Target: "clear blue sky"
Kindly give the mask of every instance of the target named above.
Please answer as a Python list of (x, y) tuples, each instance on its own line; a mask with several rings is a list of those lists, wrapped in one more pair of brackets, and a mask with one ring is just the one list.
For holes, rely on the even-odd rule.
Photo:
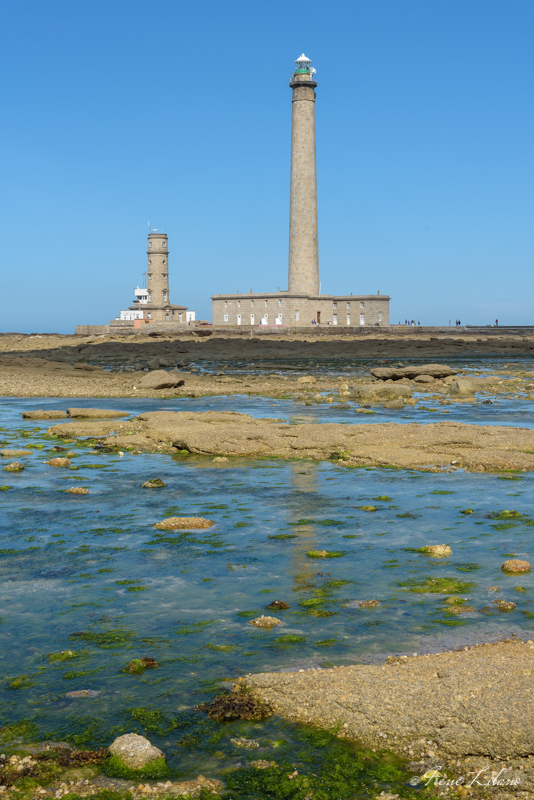
[(294, 60), (304, 51), (317, 69), (317, 154), (320, 266), (323, 293), (389, 293), (393, 323), (413, 316), (424, 324), (444, 324), (458, 316), (464, 323), (534, 324), (534, 173), (533, 150), (534, 3), (530, 0), (358, 0), (338, 2), (174, 2), (170, 0), (2, 0), (2, 210), (2, 330), (73, 332), (75, 323), (106, 323), (129, 305), (146, 266), (147, 219), (169, 234), (171, 299), (211, 319), (211, 293), (287, 288), (287, 262), (291, 97), (288, 83)]

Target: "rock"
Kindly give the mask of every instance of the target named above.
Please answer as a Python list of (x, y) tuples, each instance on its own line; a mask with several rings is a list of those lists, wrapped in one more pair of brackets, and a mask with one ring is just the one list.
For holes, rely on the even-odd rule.
[(494, 592), (499, 591), (499, 587), (497, 586), (490, 586), (489, 588), (488, 586), (488, 591), (490, 591)]
[(277, 609), (281, 610), (285, 610), (290, 608), (290, 606), (287, 602), (278, 600), (274, 600), (268, 605), (264, 608), (271, 610)]
[(32, 455), (33, 451), (32, 450), (24, 449), (17, 450), (13, 449), (4, 449), (0, 451), (0, 456), (5, 457), (20, 457), (28, 455)]
[(3, 467), (3, 471), (14, 472), (19, 472), (23, 470), (24, 469), (24, 465), (19, 462), (15, 461), (8, 464)]
[(433, 383), (435, 379), (430, 375), (424, 374), (420, 375), (417, 375), (413, 380), (418, 383)]
[(172, 388), (184, 385), (185, 382), (177, 371), (167, 372), (163, 370), (155, 370), (144, 375), (137, 383), (137, 387), (140, 389), (148, 389), (146, 390), (157, 389)]
[(431, 556), (439, 558), (450, 556), (452, 552), (451, 548), (447, 545), (427, 545), (421, 548), (421, 551)]
[(298, 385), (299, 384), (315, 384), (317, 379), (313, 376), (299, 376), (297, 380)]
[(493, 383), (495, 383), (495, 379), (490, 377), (486, 378), (460, 377), (450, 382), (449, 387), (450, 394), (458, 396), (471, 395), (482, 390), (490, 388)]
[(230, 740), (232, 744), (240, 748), (247, 749), (255, 749), (259, 747), (259, 741), (254, 739), (248, 739), (244, 737), (237, 737)]
[(71, 494), (80, 495), (85, 495), (89, 494), (89, 490), (87, 488), (79, 487), (72, 487), (68, 489), (67, 488), (66, 492)]
[(248, 624), (260, 628), (269, 629), (281, 624), (280, 620), (274, 617), (262, 615), (259, 617), (248, 621)]
[(498, 610), (502, 612), (508, 612), (514, 610), (516, 607), (516, 603), (509, 601), (505, 601), (503, 598), (492, 601), (493, 604), (497, 606)]
[(402, 378), (415, 379), (416, 377), (424, 375), (433, 378), (444, 378), (456, 375), (458, 370), (453, 369), (446, 365), (434, 364), (429, 364), (420, 366), (411, 366), (396, 368), (375, 368), (370, 370), (371, 374), (375, 377), (381, 380), (399, 380)]
[(270, 761), (263, 759), (257, 759), (249, 762), (248, 763), (249, 766), (255, 769), (279, 768), (279, 765), (274, 761)]
[(37, 410), (33, 411), (27, 411), (22, 413), (22, 418), (26, 419), (37, 420), (59, 419), (63, 419), (67, 418), (67, 414), (65, 411), (57, 410)]
[(531, 571), (531, 566), (529, 562), (525, 560), (516, 559), (512, 559), (504, 562), (501, 568), (504, 572), (515, 573), (526, 573)]
[(139, 770), (148, 764), (159, 759), (166, 759), (163, 752), (151, 744), (149, 740), (142, 736), (133, 733), (123, 735), (116, 738), (112, 743), (109, 748), (111, 755), (115, 756), (126, 766), (130, 769)]
[(155, 669), (159, 667), (158, 662), (154, 659), (150, 657), (145, 657), (138, 659), (134, 659), (128, 664), (126, 668), (129, 674), (142, 674), (145, 669)]
[(56, 457), (51, 459), (44, 462), (49, 465), (55, 467), (62, 467), (67, 468), (71, 466), (71, 462), (69, 458), (63, 457)]
[(218, 463), (228, 462), (230, 460), (226, 457), (222, 456), (218, 456), (214, 458), (213, 457), (213, 462)]
[(394, 400), (385, 402), (383, 405), (384, 408), (394, 410), (398, 410), (403, 409), (405, 404), (404, 399), (401, 397)]
[(144, 482), (141, 486), (141, 488), (158, 488), (165, 487), (166, 485), (162, 480), (158, 478), (154, 478)]
[(85, 689), (83, 690), (76, 690), (66, 693), (66, 697), (72, 698), (85, 697), (97, 697), (101, 692), (97, 690)]
[(450, 607), (448, 610), (449, 613), (456, 614), (471, 612), (476, 612), (476, 609), (467, 605), (458, 605)]
[(91, 408), (67, 408), (67, 414), (70, 418), (83, 419), (114, 418), (120, 418), (129, 416), (129, 412), (119, 411), (121, 410)]
[(380, 601), (376, 600), (366, 600), (362, 601), (356, 601), (357, 605), (361, 608), (374, 608), (380, 605)]
[(376, 399), (393, 400), (402, 397), (410, 398), (412, 395), (412, 390), (410, 386), (399, 384), (392, 384), (384, 385), (377, 382), (373, 384), (364, 384), (353, 387), (350, 391), (350, 396), (352, 399), (369, 400)]
[(156, 529), (162, 530), (200, 529), (208, 528), (214, 525), (214, 522), (204, 518), (196, 517), (171, 517), (163, 520), (155, 525)]

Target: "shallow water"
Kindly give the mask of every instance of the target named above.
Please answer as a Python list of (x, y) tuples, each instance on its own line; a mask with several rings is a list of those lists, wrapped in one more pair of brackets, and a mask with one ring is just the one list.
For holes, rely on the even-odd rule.
[[(239, 734), (262, 740), (253, 757), (273, 757), (273, 741), (283, 738), (291, 745), (296, 729), (278, 720), (217, 726), (191, 708), (211, 696), (221, 683), (251, 672), (379, 661), (387, 653), (427, 652), (515, 634), (534, 639), (534, 577), (504, 575), (499, 567), (510, 554), (532, 561), (534, 555), (533, 474), (432, 474), (400, 470), (352, 469), (303, 461), (233, 459), (220, 465), (200, 456), (101, 455), (80, 444), (59, 445), (76, 450), (76, 472), (44, 465), (57, 442), (44, 434), (52, 422), (21, 421), (23, 409), (88, 405), (122, 409), (134, 413), (161, 408), (188, 410), (229, 409), (299, 421), (368, 421), (349, 410), (253, 398), (217, 398), (169, 400), (3, 399), (0, 405), (2, 447), (38, 446), (31, 456), (21, 457), (27, 468), (20, 474), (3, 473), (0, 482), (12, 487), (0, 493), (0, 606), (0, 724), (31, 719), (39, 736), (72, 739), (88, 745), (106, 744), (118, 733), (138, 729), (160, 746), (183, 774), (219, 774), (244, 756), (229, 740)], [(448, 613), (444, 594), (418, 593), (400, 583), (446, 577), (465, 583), (455, 592), (477, 611), (459, 616)], [(174, 533), (156, 531), (153, 525), (166, 516), (204, 516), (216, 522), (211, 529)], [(124, 664), (143, 655), (156, 658), (160, 668), (138, 676), (123, 673)], [(424, 544), (449, 543), (452, 557), (438, 560), (413, 551)], [(283, 623), (269, 632), (256, 629), (247, 620), (270, 612)], [(508, 424), (533, 424), (518, 401), (508, 406)], [(471, 421), (495, 406), (449, 407)], [(517, 602), (517, 609), (504, 615), (491, 602), (500, 597)], [(486, 516), (508, 508), (524, 516), (506, 522)], [(289, 602), (290, 610), (266, 612), (264, 607), (277, 598)], [(142, 491), (142, 481), (159, 476), (167, 487)], [(74, 485), (89, 487), (89, 496), (68, 495), (63, 490)], [(308, 552), (325, 549), (341, 555), (326, 559), (310, 558)], [(357, 600), (379, 599), (378, 608), (360, 609)], [(73, 650), (74, 658), (59, 662), (48, 655)], [(69, 698), (66, 693), (86, 688), (97, 695)], [(434, 421), (437, 415), (418, 411), (418, 420)], [(390, 414), (371, 416), (370, 421), (400, 419)]]

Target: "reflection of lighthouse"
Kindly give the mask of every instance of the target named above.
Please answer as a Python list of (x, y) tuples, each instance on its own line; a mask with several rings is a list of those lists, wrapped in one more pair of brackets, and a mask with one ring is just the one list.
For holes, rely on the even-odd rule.
[[(299, 462), (291, 464), (292, 508), (292, 522), (315, 516), (314, 508), (316, 504), (310, 495), (315, 495), (318, 491), (318, 465), (314, 463)], [(313, 583), (317, 568), (317, 564), (306, 556), (307, 551), (318, 548), (317, 531), (314, 524), (295, 525), (294, 532), (299, 536), (298, 540), (293, 540), (294, 545), (291, 549), (291, 557), (293, 578), (296, 590)]]

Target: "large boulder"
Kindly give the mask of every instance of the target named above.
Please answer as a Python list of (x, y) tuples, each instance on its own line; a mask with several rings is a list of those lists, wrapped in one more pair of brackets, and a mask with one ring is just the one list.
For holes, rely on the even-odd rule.
[(371, 400), (377, 398), (387, 400), (393, 400), (402, 397), (412, 397), (412, 387), (402, 384), (397, 385), (391, 384), (384, 385), (379, 383), (372, 383), (353, 387), (350, 392), (350, 397), (354, 399)]
[(477, 377), (460, 377), (452, 381), (449, 385), (450, 394), (459, 396), (466, 395), (472, 395), (477, 392), (489, 389), (499, 379), (490, 377), (485, 378)]
[(118, 736), (109, 747), (110, 754), (118, 758), (127, 768), (135, 770), (141, 770), (150, 763), (162, 759), (166, 759), (164, 753), (150, 743), (149, 739), (134, 733)]
[(435, 378), (444, 378), (452, 375), (456, 375), (458, 371), (446, 365), (434, 364), (428, 364), (419, 366), (409, 366), (398, 368), (376, 368), (369, 370), (373, 376), (382, 380), (399, 380), (403, 378), (413, 379), (422, 375), (426, 375)]
[(138, 381), (137, 386), (140, 389), (159, 389), (172, 388), (184, 385), (185, 381), (183, 379), (181, 374), (176, 370), (169, 372), (162, 370), (155, 370), (146, 374)]

